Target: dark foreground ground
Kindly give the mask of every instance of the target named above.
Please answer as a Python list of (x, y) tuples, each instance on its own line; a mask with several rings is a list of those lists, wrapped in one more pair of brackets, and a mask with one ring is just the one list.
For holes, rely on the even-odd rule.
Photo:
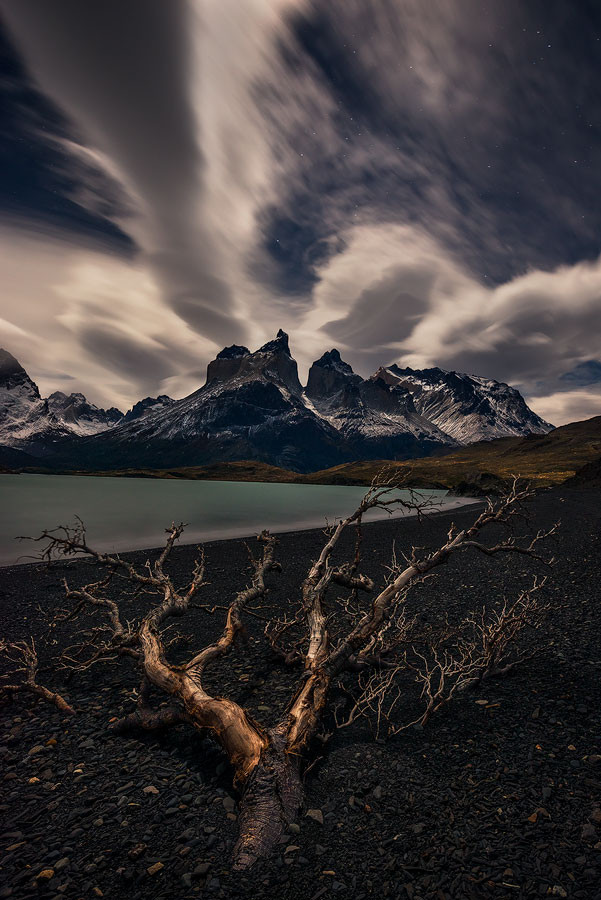
[[(128, 898), (237, 897), (301, 898), (382, 896), (424, 900), (557, 897), (601, 898), (601, 615), (600, 492), (566, 490), (543, 493), (532, 504), (537, 528), (562, 518), (562, 529), (553, 549), (559, 558), (550, 578), (549, 595), (559, 605), (546, 630), (547, 653), (525, 664), (517, 673), (474, 694), (463, 695), (423, 729), (412, 728), (386, 743), (375, 743), (365, 722), (337, 732), (306, 781), (306, 805), (275, 858), (242, 875), (229, 872), (228, 856), (237, 833), (236, 800), (226, 762), (210, 742), (182, 727), (161, 738), (123, 738), (107, 734), (108, 719), (130, 709), (136, 680), (126, 666), (100, 666), (70, 682), (64, 692), (79, 710), (69, 721), (45, 705), (23, 700), (0, 707), (2, 726), (0, 812), (0, 897)], [(411, 595), (410, 607), (424, 627), (435, 626), (445, 611), (453, 622), (505, 593), (510, 597), (529, 582), (531, 568), (523, 557), (496, 559), (465, 554)], [(66, 574), (73, 585), (93, 579), (92, 565), (81, 562), (48, 570), (37, 565), (0, 570), (0, 631), (15, 639), (35, 632), (41, 648), (48, 633), (46, 617), (62, 602), (61, 580)], [(270, 661), (254, 641), (215, 670), (211, 687), (243, 702), (261, 722), (271, 723), (288, 700), (295, 674)], [(398, 553), (405, 545), (435, 546), (445, 535), (450, 517), (441, 516), (425, 524), (385, 522), (365, 527), (365, 571), (381, 581), (394, 539)], [(244, 585), (248, 574), (245, 548), (239, 540), (207, 545), (208, 586), (202, 600), (220, 604)], [(283, 535), (278, 554), (285, 572), (272, 576), (271, 604), (293, 596), (322, 539), (316, 531)], [(196, 611), (189, 616), (190, 650), (219, 629), (222, 609), (209, 618)], [(194, 553), (190, 547), (176, 550), (172, 569), (183, 579)], [(474, 508), (453, 513), (458, 525), (474, 517)], [(251, 617), (251, 637), (259, 638), (261, 621)], [(55, 630), (59, 648), (67, 642), (68, 629)], [(42, 870), (52, 870), (48, 881), (35, 880)], [(143, 608), (143, 597), (128, 608)], [(398, 715), (411, 716), (410, 705)]]

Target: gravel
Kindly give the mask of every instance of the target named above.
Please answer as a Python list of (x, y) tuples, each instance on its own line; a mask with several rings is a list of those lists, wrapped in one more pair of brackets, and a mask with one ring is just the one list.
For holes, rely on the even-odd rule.
[[(118, 737), (107, 732), (108, 720), (131, 709), (136, 678), (126, 663), (98, 667), (64, 685), (49, 670), (43, 680), (62, 689), (79, 712), (69, 720), (48, 706), (22, 696), (1, 706), (0, 782), (0, 898), (88, 898), (270, 897), (310, 900), (332, 896), (411, 898), (415, 900), (564, 897), (599, 900), (601, 877), (601, 716), (600, 491), (562, 490), (542, 492), (533, 503), (534, 527), (545, 527), (561, 517), (562, 526), (553, 548), (558, 560), (549, 579), (549, 596), (559, 604), (545, 628), (546, 653), (527, 661), (517, 673), (458, 699), (424, 728), (411, 728), (386, 743), (375, 742), (365, 720), (335, 733), (306, 779), (306, 804), (275, 855), (243, 876), (230, 870), (228, 858), (237, 835), (237, 799), (227, 761), (211, 742), (183, 726), (159, 737)], [(94, 578), (94, 566), (83, 560), (49, 569), (36, 565), (0, 569), (0, 627), (9, 639), (37, 636), (42, 664), (73, 635), (74, 622), (49, 630), (48, 619), (63, 604), (62, 577), (75, 586)], [(532, 566), (521, 556), (496, 560), (465, 554), (410, 595), (410, 611), (434, 628), (445, 612), (452, 622), (505, 593), (509, 598), (530, 579)], [(249, 643), (211, 673), (211, 688), (244, 703), (259, 720), (270, 725), (285, 706), (297, 673), (273, 663), (258, 642), (262, 621), (249, 616)], [(392, 521), (365, 526), (364, 571), (381, 582), (394, 540), (398, 554), (406, 545), (435, 546), (448, 531), (449, 515), (440, 515), (423, 524)], [(244, 585), (248, 575), (246, 549), (242, 541), (208, 543), (206, 603), (218, 604)], [(278, 553), (285, 572), (270, 577), (274, 607), (293, 596), (323, 537), (315, 531), (282, 535)], [(209, 616), (193, 611), (186, 626), (190, 640), (169, 650), (176, 659), (220, 631), (222, 609)], [(173, 553), (172, 572), (182, 581), (195, 552), (184, 545)], [(452, 517), (460, 525), (474, 517), (474, 509), (456, 510)], [(129, 601), (128, 614), (144, 608), (143, 596)], [(140, 563), (146, 555), (134, 552), (129, 558)]]

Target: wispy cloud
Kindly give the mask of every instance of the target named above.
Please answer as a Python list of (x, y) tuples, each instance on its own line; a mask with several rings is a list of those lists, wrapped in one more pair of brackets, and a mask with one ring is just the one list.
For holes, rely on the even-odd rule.
[[(76, 237), (77, 217), (63, 221), (74, 250), (61, 275), (50, 261), (48, 283), (64, 287), (46, 293), (49, 312), (85, 383), (104, 378), (103, 393), (134, 399), (138, 389), (167, 384), (174, 393), (196, 386), (211, 355), (226, 342), (260, 343), (280, 325), (290, 330), (303, 369), (326, 343), (337, 342), (360, 372), (392, 359), (466, 369), (521, 384), (530, 396), (550, 397), (567, 388), (561, 375), (599, 356), (598, 304), (601, 165), (600, 105), (591, 88), (599, 69), (591, 10), (566, 5), (551, 12), (540, 0), (499, 4), (485, 0), (330, 0), (220, 0), (134, 0), (97, 3), (0, 0), (0, 5), (36, 91), (15, 68), (6, 83), (48, 128), (39, 138), (40, 171), (46, 172), (44, 149), (52, 145), (69, 175), (51, 189), (89, 224)], [(58, 222), (45, 193), (36, 214), (41, 260), (51, 260)], [(23, 229), (32, 206), (9, 210), (13, 245), (25, 249)], [(12, 273), (14, 290), (23, 295), (32, 278)], [(5, 312), (15, 327), (41, 331)], [(33, 271), (43, 292), (43, 266), (37, 262)]]

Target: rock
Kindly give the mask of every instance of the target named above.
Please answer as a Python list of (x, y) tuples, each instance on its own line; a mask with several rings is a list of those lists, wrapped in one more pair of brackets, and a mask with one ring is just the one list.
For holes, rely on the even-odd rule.
[(222, 801), (225, 809), (228, 813), (233, 813), (236, 805), (234, 798), (230, 796), (225, 796)]
[(150, 786), (146, 786), (143, 790), (143, 793), (148, 794), (157, 795), (160, 793), (158, 789), (153, 785), (148, 785)]
[(594, 808), (591, 813), (589, 817), (589, 821), (597, 825), (601, 824), (601, 808)]
[(194, 875), (199, 877), (206, 876), (211, 866), (211, 862), (204, 862), (197, 864), (193, 872)]
[(165, 866), (161, 861), (157, 861), (157, 862), (147, 868), (148, 875), (154, 875), (158, 873)]
[(44, 746), (40, 745), (35, 745), (35, 746), (31, 748), (28, 752), (28, 756), (32, 756), (44, 752)]
[(184, 873), (181, 877), (180, 881), (181, 881), (182, 885), (187, 888), (191, 888), (192, 886), (192, 877), (190, 873)]
[(128, 851), (128, 857), (133, 860), (138, 859), (145, 851), (147, 847), (146, 843), (141, 842)]
[(65, 857), (58, 860), (54, 865), (55, 871), (61, 871), (66, 868), (70, 865), (70, 861), (69, 857)]
[(376, 800), (380, 800), (382, 796), (382, 788), (379, 784), (374, 788), (373, 792), (373, 796)]
[(54, 869), (50, 868), (42, 870), (37, 876), (37, 881), (49, 881), (53, 878), (55, 874)]
[(596, 841), (597, 837), (597, 833), (595, 827), (591, 823), (587, 823), (582, 827), (581, 834), (581, 840), (588, 842)]
[(551, 890), (551, 895), (563, 898), (566, 898), (568, 895), (565, 889), (560, 885), (554, 885)]
[(288, 826), (288, 832), (292, 834), (299, 834), (301, 829), (299, 825), (295, 823), (290, 823)]
[(319, 809), (310, 809), (306, 811), (306, 816), (311, 818), (320, 824), (323, 825), (324, 820), (322, 811)]

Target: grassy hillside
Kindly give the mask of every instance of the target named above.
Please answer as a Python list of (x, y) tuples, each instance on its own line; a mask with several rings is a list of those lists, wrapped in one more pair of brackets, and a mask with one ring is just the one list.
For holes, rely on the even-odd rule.
[(562, 482), (571, 477), (577, 469), (601, 456), (601, 415), (592, 419), (563, 426), (545, 435), (534, 435), (522, 438), (507, 438), (474, 444), (448, 455), (395, 463), (380, 461), (356, 462), (315, 473), (302, 478), (313, 483), (344, 483), (367, 484), (384, 464), (407, 472), (411, 484), (442, 486), (453, 488), (481, 473), (490, 473), (500, 478), (509, 478), (515, 473), (541, 486)]

